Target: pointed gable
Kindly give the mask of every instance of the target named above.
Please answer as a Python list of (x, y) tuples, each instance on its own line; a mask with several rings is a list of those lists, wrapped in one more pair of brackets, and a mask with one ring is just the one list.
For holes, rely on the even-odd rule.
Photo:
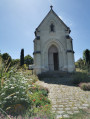
[(47, 18), (52, 14), (64, 25), (65, 28), (66, 26), (66, 29), (70, 29), (69, 28), (60, 18), (61, 17), (57, 17), (59, 16), (52, 10), (54, 9), (51, 9), (44, 19), (42, 21), (37, 28), (38, 29), (39, 29)]

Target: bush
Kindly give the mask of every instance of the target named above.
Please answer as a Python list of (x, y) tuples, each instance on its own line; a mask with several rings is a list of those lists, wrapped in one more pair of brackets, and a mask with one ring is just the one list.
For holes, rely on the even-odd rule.
[(39, 107), (50, 104), (50, 102), (47, 97), (44, 96), (41, 91), (39, 91), (34, 93), (33, 93), (31, 97), (32, 100), (34, 105), (36, 106), (34, 107), (38, 107), (39, 105)]
[(73, 80), (72, 81), (73, 84), (77, 85), (82, 82), (90, 82), (90, 77), (87, 77), (89, 76), (85, 73), (78, 72), (72, 75)]
[(18, 108), (21, 108), (20, 112), (21, 111), (22, 111), (30, 106), (31, 102), (30, 97), (29, 99), (27, 94), (26, 93), (27, 88), (28, 90), (28, 86), (26, 82), (21, 76), (17, 74), (18, 75), (11, 75), (9, 79), (5, 79), (3, 86), (1, 89), (0, 94), (1, 95), (0, 100), (0, 107), (5, 111), (6, 111), (10, 112), (10, 110), (12, 114), (18, 114)]
[(90, 83), (80, 83), (79, 85), (81, 89), (86, 91), (90, 91)]
[(37, 92), (41, 92), (42, 95), (47, 96), (48, 96), (49, 90), (48, 89), (41, 86), (34, 86), (30, 88), (30, 91), (33, 93)]

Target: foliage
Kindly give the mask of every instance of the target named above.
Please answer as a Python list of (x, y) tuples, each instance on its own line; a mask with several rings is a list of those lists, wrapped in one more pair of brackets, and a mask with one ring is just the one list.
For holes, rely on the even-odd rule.
[(39, 107), (50, 104), (50, 101), (43, 95), (41, 91), (40, 91), (33, 93), (31, 96), (32, 102), (33, 100), (33, 104), (35, 107)]
[(11, 56), (7, 53), (6, 53), (2, 54), (3, 61), (4, 60), (8, 60), (8, 58), (11, 62)]
[(76, 73), (72, 75), (72, 79), (73, 77), (72, 82), (74, 85), (77, 85), (82, 82), (90, 82), (90, 77), (87, 77), (89, 76), (85, 73), (80, 72), (76, 72)]
[(77, 69), (78, 68), (83, 69), (84, 68), (84, 64), (85, 64), (83, 59), (80, 58), (75, 64)]
[(41, 92), (43, 94), (41, 95), (48, 96), (49, 90), (47, 88), (40, 86), (35, 86), (34, 84), (34, 86), (30, 88), (31, 92), (35, 93), (36, 92)]
[(81, 89), (82, 89), (86, 91), (90, 91), (90, 83), (80, 83), (79, 85)]
[[(44, 88), (40, 86), (36, 86), (34, 83), (38, 80), (37, 76), (33, 75), (31, 75), (31, 71), (26, 69), (25, 70), (26, 64), (23, 65), (22, 68), (19, 66), (20, 69), (17, 68), (17, 65), (13, 65), (6, 73), (7, 66), (5, 69), (5, 62), (3, 66), (2, 57), (0, 60), (0, 63), (2, 67), (0, 67), (0, 76), (1, 74), (0, 80), (0, 109), (2, 109), (4, 113), (5, 111), (4, 115), (2, 113), (1, 115), (4, 116), (5, 115), (5, 118), (7, 118), (6, 115), (9, 114), (14, 116), (18, 116), (17, 119), (19, 119), (19, 116), (17, 115), (23, 115), (21, 116), (22, 118), (25, 117), (27, 119), (27, 117), (38, 117), (42, 118), (46, 117), (48, 119), (52, 119), (51, 115), (52, 115), (50, 111), (51, 111), (51, 105), (49, 100), (47, 96), (48, 96), (48, 92), (49, 92), (47, 88)], [(2, 76), (1, 73), (1, 71), (2, 72)], [(28, 116), (27, 114), (28, 112)], [(6, 70), (3, 70), (4, 69)], [(11, 119), (11, 116), (10, 117)]]
[(23, 67), (22, 68), (25, 70), (29, 69), (28, 68), (26, 64), (25, 64), (21, 66)]
[(1, 97), (0, 98), (0, 108), (1, 108), (6, 112), (11, 115), (16, 116), (14, 115), (18, 116), (17, 119), (19, 119), (18, 113), (22, 118), (25, 117), (26, 119), (32, 117), (38, 117), (42, 118), (47, 117), (47, 119), (52, 119), (51, 115), (51, 105), (49, 100), (47, 96), (48, 96), (48, 89), (40, 86), (34, 85), (35, 81), (37, 81), (37, 77), (35, 75), (31, 75), (31, 74), (30, 70), (26, 71), (21, 69), (16, 72), (17, 70), (12, 67), (10, 72), (9, 70), (8, 73), (8, 77), (5, 73), (2, 85), (0, 92)]
[(24, 57), (24, 63), (28, 65), (33, 64), (33, 58), (29, 55), (28, 55)]
[(10, 79), (5, 79), (5, 80), (0, 92), (1, 97), (0, 98), (0, 107), (6, 111), (7, 111), (11, 112), (10, 111), (15, 114), (16, 112), (17, 114), (17, 110), (19, 107), (23, 109), (28, 107), (28, 104), (29, 106), (31, 102), (26, 93), (25, 90), (27, 90), (28, 86), (25, 80), (21, 76), (17, 74), (16, 75), (14, 74), (13, 76), (12, 72), (10, 72), (11, 74), (9, 78)]
[(5, 54), (2, 54), (3, 63), (5, 64), (4, 67), (7, 67), (7, 71), (11, 65), (12, 58), (11, 57), (8, 53), (3, 53)]
[(76, 63), (75, 61), (75, 64), (76, 68), (80, 68), (82, 70), (87, 70), (85, 71), (90, 72), (90, 50), (87, 49), (83, 51), (83, 59), (80, 58)]
[(11, 63), (11, 66), (18, 64), (20, 64), (20, 59), (13, 59)]
[(21, 67), (24, 63), (24, 49), (21, 49), (20, 61), (20, 65)]
[(86, 64), (90, 64), (90, 51), (87, 49), (83, 51), (83, 59), (84, 59)]

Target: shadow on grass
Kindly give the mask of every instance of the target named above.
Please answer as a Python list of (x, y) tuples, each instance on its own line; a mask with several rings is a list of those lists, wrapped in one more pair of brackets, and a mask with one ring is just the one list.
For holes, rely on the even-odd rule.
[(88, 83), (89, 81), (90, 83), (90, 78), (88, 77), (86, 73), (77, 72), (75, 73), (59, 72), (46, 72), (48, 73), (43, 73), (38, 75), (39, 80), (46, 82), (44, 83), (53, 84), (63, 85), (72, 86), (76, 86), (77, 87), (79, 83), (84, 82)]

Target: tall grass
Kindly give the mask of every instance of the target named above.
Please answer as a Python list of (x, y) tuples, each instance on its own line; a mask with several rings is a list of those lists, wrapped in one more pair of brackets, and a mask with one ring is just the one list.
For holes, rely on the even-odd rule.
[(76, 73), (72, 75), (72, 83), (75, 85), (77, 85), (83, 82), (85, 83), (89, 83), (90, 82), (90, 78), (87, 73), (81, 72), (76, 72)]

